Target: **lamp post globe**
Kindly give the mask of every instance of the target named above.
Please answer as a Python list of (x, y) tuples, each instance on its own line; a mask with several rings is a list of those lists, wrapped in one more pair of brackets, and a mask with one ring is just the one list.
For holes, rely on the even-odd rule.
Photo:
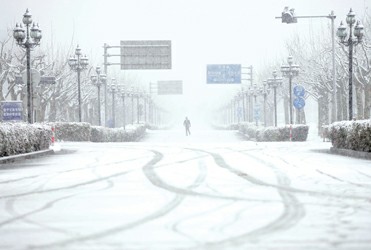
[[(355, 14), (351, 8), (346, 18), (347, 27), (341, 22), (336, 34), (339, 38), (341, 43), (346, 46), (349, 47), (348, 58), (349, 63), (348, 67), (349, 73), (348, 100), (348, 119), (351, 120), (354, 118), (353, 115), (353, 47), (361, 43), (364, 35), (364, 28), (360, 21), (356, 21)], [(355, 22), (357, 24), (354, 26)], [(349, 34), (347, 31), (348, 28)]]
[(276, 91), (278, 87), (282, 85), (282, 78), (279, 78), (276, 70), (274, 70), (272, 74), (273, 76), (273, 78), (269, 78), (267, 81), (268, 86), (271, 88), (273, 88), (274, 100), (274, 122), (276, 128), (277, 126), (277, 93)]
[(97, 75), (92, 75), (91, 77), (91, 81), (93, 85), (97, 86), (97, 95), (98, 117), (98, 125), (101, 126), (101, 113), (100, 96), (100, 86), (106, 84), (106, 76), (105, 74), (101, 74), (101, 70), (99, 66), (98, 67), (97, 65), (96, 70)]
[(39, 45), (40, 41), (42, 37), (42, 32), (36, 24), (32, 23), (32, 16), (27, 8), (22, 20), (22, 21), (25, 26), (25, 28), (22, 27), (22, 24), (17, 24), (13, 30), (13, 36), (16, 41), (18, 46), (26, 49), (26, 60), (27, 84), (26, 82), (27, 90), (27, 119), (28, 123), (33, 123), (33, 104), (32, 93), (33, 93), (31, 81), (31, 60), (30, 55), (31, 49)]
[(87, 68), (88, 64), (88, 59), (86, 55), (82, 56), (81, 48), (80, 48), (78, 44), (75, 50), (75, 55), (70, 57), (68, 60), (68, 63), (70, 67), (70, 69), (77, 72), (78, 90), (78, 106), (79, 122), (83, 121), (82, 120), (82, 118), (81, 105), (82, 105), (81, 100), (81, 72)]
[(293, 124), (293, 111), (292, 92), (292, 80), (294, 76), (298, 76), (300, 67), (299, 66), (299, 65), (294, 64), (292, 55), (291, 57), (290, 55), (287, 60), (288, 65), (282, 65), (281, 67), (281, 71), (283, 76), (288, 78), (289, 80), (289, 113), (290, 115), (289, 120), (290, 124)]

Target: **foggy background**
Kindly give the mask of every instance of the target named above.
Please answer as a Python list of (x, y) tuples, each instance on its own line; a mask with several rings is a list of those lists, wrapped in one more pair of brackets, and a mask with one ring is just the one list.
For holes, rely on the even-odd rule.
[[(229, 85), (223, 84), (206, 84), (206, 64), (240, 64), (244, 67), (254, 65), (254, 83), (261, 84), (263, 79), (259, 79), (259, 71), (274, 61), (280, 60), (284, 63), (288, 55), (285, 46), (285, 41), (297, 32), (303, 37), (312, 36), (319, 29), (325, 29), (325, 35), (330, 36), (330, 19), (298, 19), (298, 23), (287, 25), (274, 18), (280, 16), (285, 5), (295, 9), (296, 15), (328, 15), (334, 9), (336, 17), (335, 26), (337, 28), (341, 20), (345, 20), (351, 6), (358, 17), (363, 16), (364, 9), (371, 4), (368, 0), (293, 0), (289, 1), (273, 0), (252, 1), (242, 0), (131, 0), (18, 0), (12, 1), (0, 0), (0, 38), (4, 38), (8, 27), (11, 31), (17, 22), (21, 22), (25, 9), (29, 8), (34, 21), (38, 22), (43, 32), (41, 47), (53, 46), (73, 53), (78, 43), (83, 51), (89, 58), (89, 67), (103, 66), (103, 44), (119, 45), (121, 40), (172, 40), (172, 70), (133, 70), (121, 71), (119, 66), (108, 66), (108, 79), (114, 77), (124, 84), (140, 86), (148, 91), (149, 83), (165, 80), (183, 80), (183, 95), (165, 96), (155, 96), (155, 100), (164, 108), (176, 114), (175, 120), (180, 124), (186, 115), (194, 123), (201, 127), (201, 121), (210, 116), (212, 110), (224, 104), (231, 99), (235, 92), (241, 88), (240, 84)], [(108, 49), (109, 54), (119, 54), (119, 49)], [(118, 62), (119, 58), (110, 57), (108, 62)], [(317, 109), (307, 104), (306, 109)]]

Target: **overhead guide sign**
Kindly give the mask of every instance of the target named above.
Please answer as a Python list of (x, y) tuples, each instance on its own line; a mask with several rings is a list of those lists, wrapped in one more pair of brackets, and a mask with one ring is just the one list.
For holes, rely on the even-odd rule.
[(158, 95), (179, 95), (183, 94), (183, 82), (181, 81), (158, 81)]
[(241, 82), (241, 65), (239, 64), (209, 64), (211, 65), (207, 65), (207, 83), (210, 84), (240, 84)]
[(134, 41), (121, 41), (120, 48), (121, 46), (121, 70), (130, 70), (139, 69), (143, 70), (148, 69), (171, 69), (172, 66), (171, 61), (171, 41), (167, 40), (140, 41)]

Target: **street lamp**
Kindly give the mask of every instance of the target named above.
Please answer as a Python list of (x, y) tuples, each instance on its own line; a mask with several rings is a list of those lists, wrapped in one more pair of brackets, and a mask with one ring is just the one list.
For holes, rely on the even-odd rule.
[(240, 122), (240, 112), (239, 114), (240, 110), (239, 112), (240, 108), (239, 101), (239, 96), (238, 94), (234, 97), (233, 101), (234, 105), (234, 109), (233, 112), (234, 110), (235, 122), (236, 120), (239, 125)]
[(285, 65), (281, 66), (281, 71), (284, 77), (290, 78), (289, 79), (289, 100), (290, 118), (290, 124), (293, 124), (293, 110), (292, 105), (293, 107), (292, 96), (292, 79), (294, 76), (298, 76), (299, 72), (299, 66), (293, 63), (293, 57), (291, 56), (289, 56), (287, 60), (288, 64), (289, 65)]
[(239, 100), (242, 100), (242, 119), (243, 117), (242, 121), (243, 121), (247, 120), (244, 118), (246, 118), (245, 113), (245, 97), (244, 90), (242, 87), (241, 89), (238, 93)]
[(137, 124), (139, 124), (140, 120), (140, 108), (139, 106), (141, 105), (139, 103), (140, 101), (141, 94), (138, 88), (137, 92), (136, 97), (137, 104), (136, 102), (137, 114)]
[(112, 78), (111, 83), (111, 84), (107, 86), (109, 91), (112, 93), (112, 126), (114, 129), (115, 125), (115, 94), (118, 89), (116, 88), (118, 88), (117, 83), (115, 78)]
[[(32, 111), (33, 111), (32, 95), (33, 91), (32, 92), (31, 78), (30, 53), (31, 49), (39, 45), (42, 35), (41, 29), (39, 29), (39, 26), (32, 22), (32, 16), (27, 8), (22, 21), (26, 28), (24, 29), (21, 24), (17, 24), (13, 31), (13, 35), (16, 40), (17, 44), (21, 47), (26, 49), (27, 79), (27, 99), (28, 119), (28, 123), (33, 123)], [(32, 28), (31, 26), (32, 23)]]
[(147, 93), (145, 91), (143, 95), (144, 109), (144, 124), (147, 124), (147, 100), (149, 97)]
[(276, 17), (276, 19), (282, 19), (282, 22), (288, 24), (293, 23), (297, 23), (297, 19), (300, 18), (327, 18), (331, 19), (331, 31), (332, 53), (332, 75), (333, 79), (332, 80), (333, 88), (332, 109), (332, 117), (333, 121), (336, 121), (337, 106), (336, 95), (336, 75), (335, 54), (335, 28), (334, 21), (336, 17), (333, 10), (329, 15), (313, 16), (297, 16), (295, 15), (295, 11), (292, 7), (289, 11), (289, 7), (285, 7), (284, 11), (282, 13), (281, 17)]
[(123, 127), (125, 130), (126, 122), (126, 109), (125, 98), (127, 94), (125, 88), (125, 86), (124, 85), (120, 85), (120, 87), (118, 89), (119, 92), (118, 92), (122, 98), (123, 110)]
[(132, 85), (129, 95), (131, 98), (131, 123), (133, 126), (134, 122), (134, 101), (135, 91), (133, 86)]
[(79, 45), (77, 45), (77, 47), (75, 51), (75, 56), (71, 56), (68, 61), (68, 63), (71, 69), (77, 72), (78, 86), (78, 102), (79, 118), (79, 122), (81, 122), (81, 116), (82, 118), (81, 111), (81, 92), (80, 77), (81, 71), (87, 68), (88, 64), (88, 59), (86, 56), (82, 56), (81, 50), (79, 47)]
[(263, 81), (263, 85), (260, 90), (260, 91), (262, 94), (264, 99), (263, 102), (264, 108), (263, 106), (264, 112), (264, 125), (266, 128), (266, 122), (267, 124), (266, 117), (266, 103), (267, 95), (269, 94), (270, 90), (269, 86), (267, 85), (267, 81)]
[[(355, 14), (351, 8), (347, 16), (346, 21), (348, 25), (349, 29), (349, 35), (347, 40), (347, 28), (341, 20), (339, 28), (338, 26), (337, 35), (340, 39), (341, 43), (349, 47), (349, 54), (348, 58), (349, 62), (349, 120), (353, 120), (353, 88), (352, 84), (353, 80), (353, 47), (362, 42), (362, 40), (364, 33), (364, 27), (358, 20), (354, 27), (355, 19)], [(352, 35), (354, 31), (354, 36)]]
[(98, 65), (96, 68), (96, 71), (97, 75), (93, 76), (91, 76), (92, 83), (97, 86), (98, 92), (98, 123), (100, 127), (101, 125), (101, 114), (100, 91), (100, 86), (105, 84), (106, 82), (106, 75), (101, 73), (101, 69)]
[(274, 105), (275, 123), (275, 127), (277, 127), (277, 104), (276, 91), (277, 87), (281, 86), (283, 81), (282, 78), (279, 78), (277, 77), (278, 75), (276, 70), (274, 70), (273, 73), (273, 78), (269, 78), (267, 81), (268, 86), (272, 88), (273, 88), (274, 92)]
[(252, 84), (254, 85), (250, 86), (249, 91), (250, 95), (254, 97), (252, 111), (253, 109), (254, 115), (254, 117), (256, 121), (256, 126), (258, 126), (259, 114), (259, 108), (257, 104), (257, 96), (261, 94), (260, 90), (257, 86), (256, 84)]

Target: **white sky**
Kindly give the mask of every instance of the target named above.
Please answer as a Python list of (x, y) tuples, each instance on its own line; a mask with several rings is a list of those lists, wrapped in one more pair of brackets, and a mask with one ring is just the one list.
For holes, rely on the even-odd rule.
[[(337, 15), (336, 28), (345, 17), (351, 6), (359, 17), (364, 13), (366, 7), (371, 5), (371, 0), (262, 0), (258, 1), (240, 0), (100, 0), (0, 0), (0, 37), (3, 37), (6, 28), (13, 28), (16, 22), (20, 22), (26, 9), (29, 8), (34, 20), (39, 23), (43, 32), (42, 47), (53, 41), (60, 46), (68, 48), (73, 38), (74, 48), (77, 43), (90, 58), (90, 62), (93, 66), (103, 63), (103, 44), (119, 45), (120, 40), (172, 40), (172, 70), (131, 71), (126, 73), (131, 77), (139, 80), (141, 84), (147, 86), (149, 82), (156, 82), (160, 80), (184, 80), (184, 96), (160, 97), (164, 101), (178, 102), (179, 106), (184, 106), (184, 112), (188, 112), (186, 99), (198, 100), (192, 102), (194, 107), (216, 106), (213, 100), (229, 100), (230, 96), (224, 94), (241, 86), (206, 85), (206, 64), (226, 64), (233, 63), (245, 66), (253, 65), (256, 73), (266, 65), (287, 57), (284, 44), (286, 39), (296, 32), (300, 32), (304, 36), (313, 31), (316, 27), (329, 25), (330, 21), (326, 19), (299, 19), (299, 23), (290, 25), (282, 24), (280, 19), (275, 19), (286, 5), (295, 8), (297, 15), (328, 15), (333, 9)], [(109, 71), (111, 75), (120, 73), (119, 66), (110, 66)], [(115, 53), (114, 49), (108, 52)]]

